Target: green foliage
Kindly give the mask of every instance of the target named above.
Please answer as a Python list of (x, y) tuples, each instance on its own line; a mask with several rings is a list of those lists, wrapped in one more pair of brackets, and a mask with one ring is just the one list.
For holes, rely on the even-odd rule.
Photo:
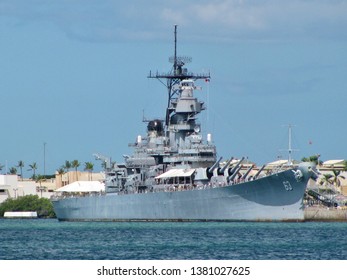
[(47, 175), (48, 174), (44, 175), (41, 175), (43, 179), (48, 179), (46, 180), (53, 179), (55, 178), (55, 174)]
[(77, 160), (73, 160), (71, 163), (71, 167), (75, 169), (76, 172), (78, 170), (76, 169), (80, 166), (80, 162)]
[[(312, 156), (308, 157), (310, 158), (303, 157), (302, 160), (304, 162), (313, 162), (317, 164), (318, 164), (319, 156), (318, 155), (314, 155)], [(322, 163), (320, 162), (319, 162), (320, 165)]]
[(15, 167), (11, 167), (9, 171), (10, 174), (12, 175), (16, 175), (17, 173), (17, 169)]
[(33, 171), (33, 175), (32, 178), (33, 179), (35, 180), (36, 176), (36, 171), (38, 167), (37, 168), (37, 163), (35, 162), (29, 165), (30, 169), (27, 170), (29, 171)]
[(39, 218), (55, 218), (55, 215), (52, 204), (50, 200), (46, 198), (40, 198), (36, 195), (26, 195), (28, 196), (23, 196), (16, 199), (10, 198), (0, 204), (0, 217), (3, 217), (5, 212), (10, 211), (36, 211)]

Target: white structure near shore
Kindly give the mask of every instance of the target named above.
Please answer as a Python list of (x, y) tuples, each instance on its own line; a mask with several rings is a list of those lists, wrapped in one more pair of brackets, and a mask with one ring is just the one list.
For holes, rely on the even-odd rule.
[(37, 214), (37, 212), (21, 211), (23, 212), (5, 212), (4, 214), (4, 218), (9, 218), (13, 219), (20, 218), (20, 219), (24, 218), (33, 219), (38, 217)]
[(38, 195), (39, 197), (48, 198), (55, 194), (54, 191), (60, 188), (71, 184), (77, 181), (89, 182), (93, 181), (97, 183), (103, 182), (105, 178), (105, 174), (103, 172), (95, 173), (75, 171), (71, 171), (61, 175), (56, 173), (55, 178), (43, 180), (37, 182), (31, 179), (22, 179), (18, 176), (9, 174), (3, 175), (0, 174), (0, 203), (4, 202), (7, 198), (15, 198), (24, 196), (29, 195)]
[(12, 198), (16, 198), (20, 196), (31, 195), (35, 195), (37, 194), (36, 187), (36, 182), (31, 180), (28, 180), (18, 181), (18, 176), (16, 175), (0, 175), (0, 203), (1, 203), (10, 197)]

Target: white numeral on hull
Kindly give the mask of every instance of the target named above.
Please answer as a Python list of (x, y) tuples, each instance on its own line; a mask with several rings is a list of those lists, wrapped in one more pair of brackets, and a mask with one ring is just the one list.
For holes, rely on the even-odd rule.
[(293, 188), (290, 183), (289, 181), (283, 181), (283, 184), (286, 191), (292, 191), (293, 189)]

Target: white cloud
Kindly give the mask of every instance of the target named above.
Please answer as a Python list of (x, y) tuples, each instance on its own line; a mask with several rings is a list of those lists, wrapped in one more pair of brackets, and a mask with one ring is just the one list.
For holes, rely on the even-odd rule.
[(322, 38), (347, 39), (347, 35), (345, 31), (347, 24), (347, 1), (337, 0), (294, 0), (290, 1), (268, 0), (259, 1), (251, 0), (239, 0), (163, 1), (155, 0), (150, 3), (141, 0), (127, 1), (115, 1), (107, 0), (93, 1), (89, 0), (63, 1), (49, 1), (35, 0), (31, 1), (9, 0), (3, 0), (0, 4), (0, 16), (14, 17), (20, 22), (34, 21), (49, 22), (58, 26), (70, 36), (80, 39), (106, 41), (123, 39), (151, 39), (161, 37), (162, 33), (167, 33), (167, 28), (175, 24), (181, 25), (197, 38), (198, 36), (212, 40), (260, 40), (282, 40), (286, 38)]
[(259, 29), (263, 28), (265, 23), (264, 20), (264, 16), (263, 16), (265, 7), (256, 5), (255, 7), (245, 4), (245, 1), (219, 1), (219, 3), (210, 3), (206, 5), (202, 4), (196, 4), (192, 6), (192, 10), (195, 11), (195, 14), (199, 21), (204, 22), (211, 24), (218, 24), (218, 25), (230, 28), (238, 28), (245, 29), (243, 28)]

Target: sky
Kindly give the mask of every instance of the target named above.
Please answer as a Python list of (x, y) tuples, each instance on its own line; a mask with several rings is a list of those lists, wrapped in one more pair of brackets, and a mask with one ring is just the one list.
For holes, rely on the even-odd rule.
[(287, 159), (289, 124), (292, 128), (292, 145), (294, 159), (320, 154), (323, 161), (333, 159), (347, 159), (347, 127), (346, 123), (347, 95), (347, 1), (329, 0), (294, 0), (290, 1), (274, 0), (213, 0), (185, 1), (62, 0), (58, 1), (28, 0), (0, 0), (0, 118), (1, 122), (0, 163), (3, 167), (2, 173), (17, 165), (20, 160), (24, 161), (24, 176), (31, 176), (28, 165), (35, 162), (38, 167), (37, 174), (52, 174), (67, 161), (76, 159), (81, 162), (81, 171), (85, 162), (93, 162), (97, 171), (102, 163), (94, 160), (93, 152), (110, 157), (117, 162), (123, 162), (123, 155), (132, 153), (127, 144), (135, 142), (137, 135), (146, 135), (146, 123), (141, 122), (143, 118), (165, 118), (167, 90), (158, 80), (147, 78), (149, 71), (169, 72), (172, 66), (168, 59), (173, 53), (174, 25), (178, 24), (178, 54), (192, 57), (192, 62), (186, 65), (189, 70), (198, 73), (210, 72), (212, 81), (198, 83), (203, 89), (194, 94), (205, 102), (207, 109), (200, 116), (203, 134), (211, 133), (219, 155), (225, 158), (245, 156), (259, 165), (279, 159)]

